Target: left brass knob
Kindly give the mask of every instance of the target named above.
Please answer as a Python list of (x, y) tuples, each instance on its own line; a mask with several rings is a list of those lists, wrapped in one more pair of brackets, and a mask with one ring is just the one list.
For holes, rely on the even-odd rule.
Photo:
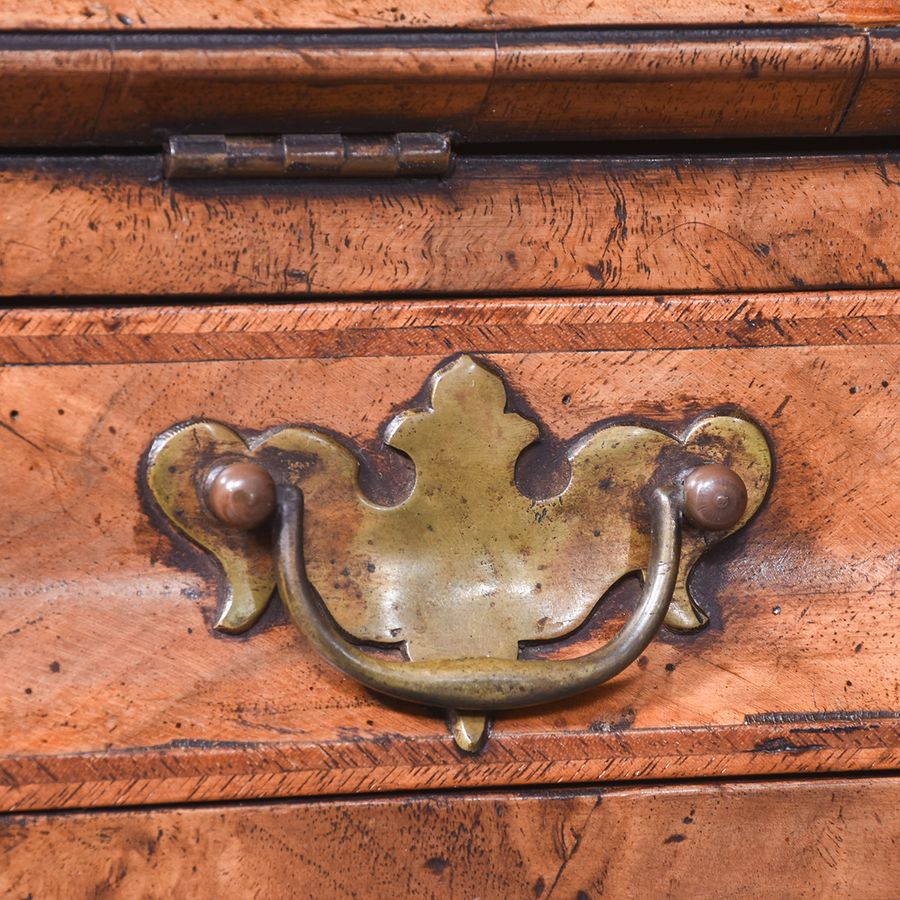
[(214, 471), (206, 485), (206, 501), (211, 512), (224, 524), (239, 529), (248, 530), (259, 526), (271, 516), (275, 507), (275, 486), (271, 475), (260, 465), (249, 462), (234, 462)]

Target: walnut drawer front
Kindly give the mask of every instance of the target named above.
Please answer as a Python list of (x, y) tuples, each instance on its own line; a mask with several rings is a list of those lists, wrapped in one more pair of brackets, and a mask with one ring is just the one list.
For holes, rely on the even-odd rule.
[[(13, 810), (632, 779), (888, 770), (899, 760), (896, 495), (875, 472), (889, 472), (897, 453), (898, 293), (887, 292), (601, 298), (248, 306), (6, 310), (0, 317), (4, 477), (2, 651), (8, 676), (2, 682), (0, 804)], [(765, 427), (778, 464), (769, 498), (744, 531), (717, 549), (695, 574), (693, 590), (711, 625), (694, 635), (663, 635), (625, 675), (578, 699), (498, 716), (488, 746), (475, 757), (455, 749), (438, 714), (374, 695), (330, 668), (297, 634), (274, 603), (253, 632), (237, 638), (212, 631), (222, 586), (217, 568), (164, 525), (141, 489), (140, 464), (154, 436), (176, 422), (202, 415), (251, 429), (309, 421), (346, 436), (377, 460), (381, 426), (412, 399), (437, 365), (463, 351), (495, 365), (557, 440), (569, 440), (596, 421), (630, 415), (678, 432), (701, 411), (736, 403)], [(632, 581), (614, 590), (562, 655), (612, 635), (634, 599)]]
[(167, 181), (159, 155), (42, 158), (29, 156), (0, 158), (0, 274), (0, 295), (10, 297), (73, 297), (226, 296), (298, 298), (380, 296), (483, 296), (601, 292), (605, 294), (891, 288), (897, 285), (897, 240), (893, 212), (900, 204), (900, 157), (894, 152), (765, 156), (544, 157), (458, 156), (449, 175), (437, 178)]
[[(900, 783), (896, 777), (610, 788), (527, 793), (509, 792), (410, 796), (302, 802), (19, 816), (0, 821), (0, 847), (5, 852), (0, 887), (11, 895), (51, 896), (65, 888), (70, 896), (116, 895), (215, 898), (224, 896), (407, 897), (601, 897), (690, 896), (700, 898), (743, 898), (848, 896), (877, 900), (892, 895), (900, 875), (898, 804)], [(53, 858), (53, 867), (35, 868), (35, 857)]]

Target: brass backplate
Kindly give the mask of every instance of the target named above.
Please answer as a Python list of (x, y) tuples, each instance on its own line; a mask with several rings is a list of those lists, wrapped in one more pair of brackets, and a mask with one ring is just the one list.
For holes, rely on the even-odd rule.
[(163, 511), (184, 533), (219, 559), (227, 580), (227, 594), (216, 627), (231, 634), (249, 628), (265, 609), (276, 584), (268, 530), (245, 532), (220, 525), (205, 506), (204, 483), (211, 470), (229, 461), (251, 459), (263, 465), (277, 483), (293, 483), (304, 495), (303, 547), (308, 577), (338, 625), (360, 643), (399, 644), (410, 660), (422, 661), (476, 657), (517, 658), (520, 642), (561, 638), (581, 625), (603, 596), (624, 575), (643, 572), (650, 552), (646, 492), (702, 463), (725, 463), (743, 479), (749, 496), (745, 514), (732, 530), (712, 533), (684, 527), (677, 587), (666, 618), (667, 627), (684, 632), (702, 628), (708, 618), (691, 598), (688, 583), (691, 570), (706, 550), (746, 524), (765, 498), (771, 475), (771, 454), (763, 431), (746, 416), (734, 413), (699, 417), (679, 436), (645, 424), (600, 424), (567, 446), (568, 482), (550, 497), (527, 497), (517, 485), (516, 464), (523, 450), (538, 439), (538, 425), (508, 408), (503, 378), (480, 361), (462, 355), (431, 376), (428, 407), (403, 412), (384, 429), (384, 444), (409, 456), (416, 469), (409, 494), (393, 505), (376, 504), (360, 487), (360, 457), (332, 435), (308, 428), (282, 427), (247, 438), (221, 422), (197, 421), (175, 426), (153, 442), (148, 461), (148, 484)]

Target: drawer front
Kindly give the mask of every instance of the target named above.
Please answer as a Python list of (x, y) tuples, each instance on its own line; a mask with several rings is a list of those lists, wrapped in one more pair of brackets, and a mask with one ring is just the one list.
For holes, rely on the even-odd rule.
[(0, 159), (0, 293), (6, 296), (42, 296), (281, 295), (285, 297), (512, 294), (579, 292), (613, 293), (887, 288), (897, 286), (900, 249), (893, 211), (900, 207), (900, 156), (887, 154), (756, 158), (703, 157), (633, 158), (497, 158), (460, 156), (447, 178), (165, 181), (160, 157)]
[[(897, 401), (900, 295), (881, 292), (610, 299), (428, 302), (6, 311), (0, 315), (3, 488), (0, 648), (8, 675), (0, 685), (0, 804), (10, 810), (495, 785), (896, 768), (900, 762), (900, 646), (897, 631)], [(477, 756), (458, 752), (436, 712), (379, 697), (330, 668), (298, 634), (275, 601), (252, 631), (233, 637), (212, 630), (224, 585), (211, 559), (165, 525), (143, 485), (143, 460), (154, 437), (175, 423), (202, 416), (250, 429), (309, 422), (346, 437), (373, 460), (374, 483), (383, 468), (382, 426), (419, 394), (432, 371), (463, 351), (503, 371), (512, 395), (543, 423), (552, 449), (599, 422), (625, 416), (678, 432), (703, 412), (737, 404), (768, 433), (776, 463), (770, 495), (753, 521), (700, 564), (691, 587), (711, 623), (695, 634), (663, 633), (623, 675), (581, 697), (497, 716), (488, 746)], [(591, 649), (621, 625), (638, 589), (632, 580), (615, 589), (561, 654)]]
[[(257, 896), (386, 897), (631, 898), (651, 897), (744, 898), (852, 897), (879, 900), (894, 895), (899, 878), (900, 782), (897, 778), (598, 789), (575, 791), (430, 796), (25, 816), (0, 818), (0, 850), (4, 851), (0, 890), (11, 896), (152, 896), (210, 898)], [(35, 860), (49, 858), (53, 866), (35, 865)]]

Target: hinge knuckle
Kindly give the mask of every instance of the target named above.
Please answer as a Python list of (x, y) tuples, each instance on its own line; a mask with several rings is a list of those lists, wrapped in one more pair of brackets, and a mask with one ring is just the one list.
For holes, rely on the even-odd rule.
[(319, 177), (386, 177), (448, 174), (452, 159), (451, 143), (447, 135), (435, 133), (398, 133), (379, 135), (300, 134), (272, 136), (181, 135), (169, 137), (164, 153), (164, 169), (167, 178), (257, 177), (270, 178)]

